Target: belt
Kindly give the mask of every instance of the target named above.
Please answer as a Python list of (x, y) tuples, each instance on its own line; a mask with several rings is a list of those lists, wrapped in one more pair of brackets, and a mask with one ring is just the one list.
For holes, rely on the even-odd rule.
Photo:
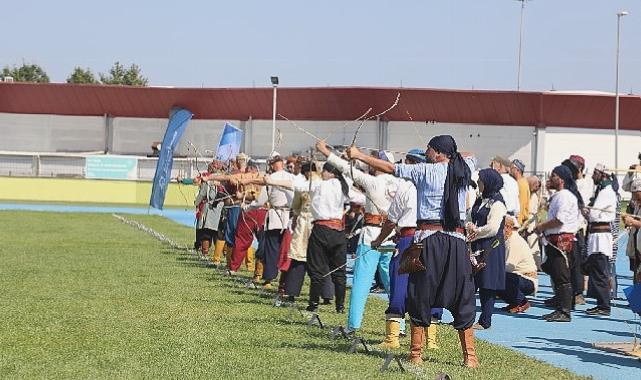
[(381, 215), (377, 214), (365, 213), (364, 218), (364, 224), (370, 226), (381, 226), (386, 219), (386, 218)]
[(575, 234), (569, 233), (562, 233), (556, 234), (547, 235), (546, 238), (549, 242), (556, 246), (559, 249), (566, 253), (571, 253), (574, 245)]
[[(443, 231), (444, 229), (443, 225), (439, 222), (423, 221), (418, 221), (417, 224), (417, 229), (424, 231)], [(455, 227), (455, 232), (459, 233), (464, 234), (465, 231), (463, 227)]]
[(334, 230), (341, 231), (345, 230), (344, 229), (344, 225), (343, 220), (339, 219), (329, 219), (325, 220), (317, 220), (313, 222), (315, 225), (324, 226)]
[(608, 222), (592, 222), (588, 224), (588, 232), (591, 233), (608, 233), (612, 232), (611, 229), (611, 224)]
[(400, 237), (413, 237), (415, 233), (416, 229), (415, 227), (404, 227), (400, 229), (399, 233)]

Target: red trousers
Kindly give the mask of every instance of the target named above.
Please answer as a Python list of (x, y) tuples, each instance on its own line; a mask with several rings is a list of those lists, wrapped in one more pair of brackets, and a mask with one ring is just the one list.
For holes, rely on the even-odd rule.
[(244, 260), (248, 250), (251, 246), (255, 235), (264, 228), (264, 224), (267, 210), (263, 209), (256, 209), (246, 212), (242, 210), (238, 220), (235, 235), (235, 242), (232, 253), (232, 258), (228, 268), (232, 271), (238, 271)]

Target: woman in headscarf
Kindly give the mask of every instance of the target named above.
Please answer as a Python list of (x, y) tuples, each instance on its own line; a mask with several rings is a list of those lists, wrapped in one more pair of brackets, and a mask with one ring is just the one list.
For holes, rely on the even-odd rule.
[(472, 243), (471, 248), (472, 254), (480, 253), (475, 259), (480, 263), (485, 263), (484, 267), (474, 275), (475, 285), (479, 292), (482, 310), (477, 323), (472, 328), (479, 330), (490, 329), (494, 305), (497, 291), (505, 290), (505, 262), (504, 221), (507, 211), (503, 198), (499, 192), (503, 186), (503, 178), (495, 169), (484, 169), (479, 172), (478, 186), (482, 196), (476, 200), (471, 213), (472, 223), (467, 224), (468, 238)]

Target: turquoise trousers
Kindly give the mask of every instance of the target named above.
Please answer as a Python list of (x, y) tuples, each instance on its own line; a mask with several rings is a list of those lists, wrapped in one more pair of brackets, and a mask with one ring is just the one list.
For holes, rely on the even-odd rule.
[(392, 253), (382, 253), (376, 250), (372, 250), (370, 246), (359, 244), (356, 253), (356, 259), (354, 265), (354, 272), (353, 283), (351, 291), (348, 315), (348, 327), (351, 329), (357, 329), (361, 327), (362, 320), (366, 303), (375, 275), (377, 269), (378, 269), (386, 292), (389, 296), (390, 286), (390, 282), (389, 265), (392, 257)]

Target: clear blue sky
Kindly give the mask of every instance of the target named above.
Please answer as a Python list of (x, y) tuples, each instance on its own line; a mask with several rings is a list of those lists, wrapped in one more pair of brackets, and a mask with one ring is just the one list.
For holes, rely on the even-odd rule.
[[(300, 0), (155, 1), (147, 0), (73, 1), (69, 0), (47, 1), (20, 0), (3, 3), (0, 27), (0, 65), (15, 65), (24, 61), (43, 65), (53, 82), (63, 82), (76, 65), (90, 68), (95, 72), (106, 72), (116, 59), (124, 64), (137, 63), (153, 85), (224, 87), (269, 86), (269, 75), (279, 74), (282, 86), (390, 86), (479, 89), (515, 89), (520, 3), (515, 0), (446, 0), (436, 1), (328, 0), (315, 2)], [(614, 90), (616, 12), (625, 9), (631, 13), (622, 19), (621, 91), (641, 93), (641, 0), (534, 0), (526, 4), (522, 74), (522, 90)]]

